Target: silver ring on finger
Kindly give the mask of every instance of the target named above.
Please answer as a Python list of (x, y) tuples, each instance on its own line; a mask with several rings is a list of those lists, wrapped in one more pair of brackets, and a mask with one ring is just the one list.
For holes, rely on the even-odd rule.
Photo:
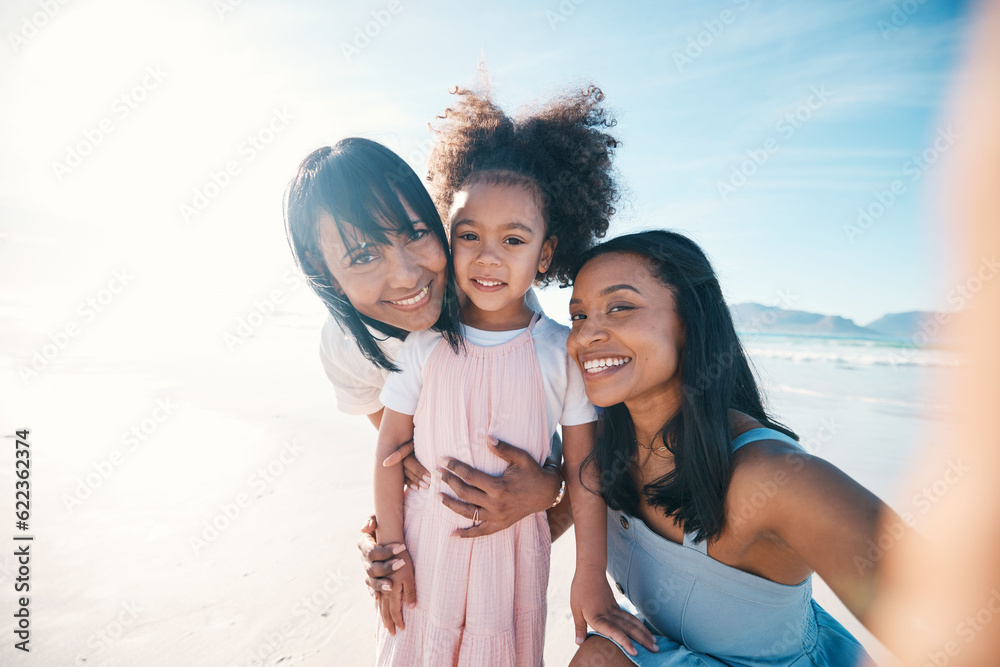
[(477, 506), (474, 512), (472, 519), (474, 525), (479, 525), (479, 510), (481, 509)]

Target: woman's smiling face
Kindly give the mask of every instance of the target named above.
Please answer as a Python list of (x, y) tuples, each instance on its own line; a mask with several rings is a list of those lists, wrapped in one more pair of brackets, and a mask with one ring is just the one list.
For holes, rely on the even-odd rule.
[(325, 212), (318, 220), (323, 257), (333, 278), (333, 286), (343, 293), (360, 313), (394, 327), (408, 331), (420, 331), (430, 328), (440, 317), (447, 279), (447, 260), (446, 253), (425, 222), (421, 221), (409, 205), (403, 200), (402, 204), (413, 222), (413, 232), (387, 232), (387, 243), (374, 244), (366, 240), (360, 231), (347, 224), (342, 237), (334, 218)]
[(588, 398), (597, 406), (606, 407), (624, 402), (628, 406), (679, 405), (681, 385), (680, 365), (684, 341), (684, 327), (677, 314), (672, 290), (651, 273), (647, 259), (631, 253), (613, 252), (597, 256), (586, 263), (576, 276), (570, 307), (572, 329), (567, 342), (568, 352), (581, 368)]

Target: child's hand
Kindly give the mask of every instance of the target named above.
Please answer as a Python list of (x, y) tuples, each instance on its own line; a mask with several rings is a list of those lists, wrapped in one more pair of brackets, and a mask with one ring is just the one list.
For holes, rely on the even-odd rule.
[(651, 633), (639, 619), (620, 608), (614, 597), (604, 572), (595, 568), (591, 571), (577, 567), (571, 590), (571, 606), (575, 627), (577, 644), (582, 644), (586, 636), (588, 624), (596, 631), (609, 637), (622, 646), (631, 655), (638, 654), (631, 640), (634, 640), (649, 650), (654, 652), (658, 650)]
[(412, 561), (408, 552), (404, 551), (393, 564), (393, 572), (384, 578), (391, 580), (391, 590), (382, 590), (380, 597), (375, 601), (384, 625), (391, 635), (394, 635), (397, 628), (401, 630), (405, 629), (405, 624), (403, 618), (403, 607), (410, 608), (414, 607), (417, 601), (415, 587), (414, 569)]

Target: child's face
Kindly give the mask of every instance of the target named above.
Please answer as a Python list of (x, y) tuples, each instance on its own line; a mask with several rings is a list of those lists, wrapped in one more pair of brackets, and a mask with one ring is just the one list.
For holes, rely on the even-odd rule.
[(480, 183), (463, 188), (456, 193), (450, 214), (451, 246), (457, 285), (480, 310), (494, 313), (510, 308), (512, 312), (520, 312), (523, 297), (531, 287), (538, 273), (548, 269), (556, 242), (554, 237), (546, 238), (546, 225), (533, 195), (524, 187)]
[(348, 226), (342, 239), (335, 220), (324, 212), (319, 220), (323, 257), (334, 279), (333, 286), (344, 294), (359, 312), (384, 323), (408, 331), (420, 331), (432, 327), (440, 316), (447, 279), (447, 260), (445, 252), (431, 231), (406, 202), (401, 202), (415, 225), (413, 234), (388, 233), (388, 244), (368, 244), (360, 231)]

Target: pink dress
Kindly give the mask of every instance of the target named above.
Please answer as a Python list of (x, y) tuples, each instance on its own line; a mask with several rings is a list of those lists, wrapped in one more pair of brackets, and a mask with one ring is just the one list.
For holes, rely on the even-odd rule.
[[(403, 610), (406, 629), (391, 636), (378, 622), (377, 665), (441, 667), (449, 665), (538, 667), (542, 661), (551, 539), (546, 513), (540, 511), (495, 534), (473, 538), (451, 538), (453, 530), (473, 523), (442, 505), (437, 492), (453, 493), (435, 474), (428, 490), (407, 490), (404, 503), (404, 539), (415, 566), (417, 607)], [(550, 451), (542, 377), (531, 336), (537, 314), (527, 329), (508, 342), (485, 348), (466, 341), (464, 352), (456, 355), (442, 338), (431, 354), (415, 415), (415, 456), (427, 469), (434, 470), (440, 457), (448, 455), (490, 474), (501, 474), (508, 464), (488, 450), (485, 439), (489, 435), (527, 450), (541, 464)]]

